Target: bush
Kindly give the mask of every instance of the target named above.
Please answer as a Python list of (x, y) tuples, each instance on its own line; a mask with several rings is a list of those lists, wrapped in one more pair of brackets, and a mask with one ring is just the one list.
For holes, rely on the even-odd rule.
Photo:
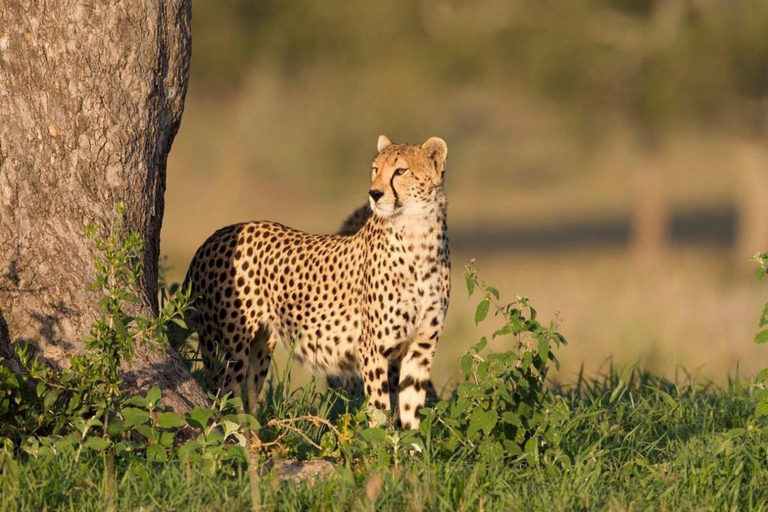
[(421, 427), (424, 440), (438, 451), (448, 455), (460, 450), (468, 457), (508, 458), (512, 461), (523, 460), (529, 464), (539, 464), (541, 455), (546, 455), (546, 461), (565, 460), (559, 448), (562, 437), (561, 428), (569, 415), (566, 403), (547, 386), (546, 378), (551, 364), (560, 365), (553, 351), (566, 343), (554, 321), (545, 326), (538, 321), (536, 311), (525, 297), (518, 297), (510, 303), (502, 303), (497, 289), (478, 280), (478, 272), (469, 266), (464, 274), (470, 296), (478, 288), (483, 296), (476, 309), (475, 324), (485, 321), (491, 311), (503, 321), (502, 326), (492, 333), (491, 343), (498, 339), (513, 338), (513, 349), (500, 352), (488, 352), (488, 339), (484, 337), (461, 358), (460, 362), (465, 381), (459, 384), (450, 400), (440, 402), (433, 408), (423, 409), (425, 420)]
[[(758, 418), (768, 417), (768, 367), (759, 372), (756, 381), (757, 389), (754, 394), (755, 402), (755, 417)], [(768, 329), (764, 329), (768, 324), (768, 302), (763, 307), (758, 323), (761, 330), (756, 334), (754, 339), (755, 343), (762, 344), (768, 342)], [(763, 282), (765, 277), (768, 272), (768, 253), (758, 253), (751, 259), (758, 262), (759, 266), (756, 270), (756, 275), (759, 282)]]

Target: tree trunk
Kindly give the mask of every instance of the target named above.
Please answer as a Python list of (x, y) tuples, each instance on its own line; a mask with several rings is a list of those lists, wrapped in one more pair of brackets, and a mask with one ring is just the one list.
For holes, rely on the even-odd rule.
[[(142, 312), (157, 313), (157, 268), (167, 156), (180, 122), (187, 85), (191, 43), (190, 29), (191, 13), (190, 0), (111, 0), (107, 2), (87, 2), (83, 0), (0, 0), (0, 357), (10, 354), (12, 340), (29, 342), (49, 363), (66, 368), (71, 357), (84, 349), (80, 342), (97, 314), (100, 295), (87, 289), (94, 280), (94, 249), (84, 236), (85, 225), (95, 223), (106, 230), (120, 201), (126, 206), (126, 229), (140, 231), (145, 244)], [(123, 369), (126, 392), (137, 392), (159, 384), (168, 404), (180, 411), (208, 400), (176, 356), (139, 347), (130, 368)]]

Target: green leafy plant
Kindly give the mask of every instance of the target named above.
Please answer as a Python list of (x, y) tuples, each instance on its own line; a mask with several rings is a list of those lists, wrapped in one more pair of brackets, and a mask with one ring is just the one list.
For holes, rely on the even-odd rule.
[[(768, 417), (768, 368), (764, 368), (759, 373), (756, 380), (757, 389), (754, 393), (754, 397), (756, 402), (755, 409), (755, 417), (758, 418)], [(758, 331), (754, 339), (755, 343), (762, 344), (768, 342), (768, 308), (768, 302), (763, 307), (758, 324), (761, 330)], [(768, 273), (768, 253), (758, 253), (751, 259), (759, 264), (756, 270), (756, 277), (761, 284)]]
[(82, 452), (102, 452), (111, 463), (106, 466), (114, 468), (114, 458), (140, 456), (153, 461), (163, 461), (176, 457), (198, 462), (210, 472), (231, 468), (233, 464), (245, 463), (246, 432), (259, 427), (255, 419), (242, 413), (243, 405), (240, 398), (212, 397), (212, 408), (196, 408), (183, 416), (164, 407), (160, 388), (153, 387), (143, 396), (124, 396), (120, 390), (122, 365), (130, 362), (138, 344), (152, 344), (158, 351), (166, 347), (172, 328), (187, 329), (182, 316), (193, 308), (189, 294), (177, 288), (160, 292), (160, 313), (155, 317), (133, 313), (141, 299), (139, 284), (142, 277), (142, 241), (137, 232), (125, 233), (122, 227), (123, 208), (119, 205), (107, 236), (101, 238), (96, 226), (88, 226), (86, 234), (97, 250), (94, 263), (98, 276), (90, 290), (103, 294), (99, 304), (99, 315), (92, 325), (88, 336), (83, 342), (87, 350), (72, 359), (70, 368), (58, 370), (33, 357), (25, 344), (17, 343), (15, 349), (22, 372), (16, 375), (9, 367), (0, 366), (0, 382), (3, 392), (0, 398), (0, 442), (4, 448), (3, 466), (13, 467), (7, 456), (9, 447), (13, 447), (34, 458), (53, 456), (71, 450), (78, 461)]
[(20, 375), (14, 375), (7, 367), (0, 371), (0, 382), (6, 383), (6, 396), (0, 405), (0, 414), (6, 420), (0, 430), (0, 435), (13, 438), (28, 432), (37, 435), (62, 434), (80, 426), (83, 419), (88, 432), (98, 432), (107, 440), (107, 426), (125, 399), (120, 390), (122, 365), (130, 362), (138, 344), (151, 344), (160, 350), (166, 345), (168, 326), (172, 323), (182, 323), (183, 313), (192, 307), (189, 295), (179, 291), (164, 306), (157, 317), (130, 313), (141, 300), (139, 282), (142, 276), (142, 240), (137, 232), (125, 233), (123, 229), (124, 208), (119, 204), (108, 233), (102, 238), (97, 227), (89, 224), (85, 233), (97, 250), (94, 262), (97, 273), (96, 280), (90, 289), (103, 295), (99, 303), (99, 315), (92, 325), (88, 337), (82, 341), (87, 349), (72, 359), (70, 368), (59, 371), (31, 356), (28, 347), (21, 343), (16, 343), (15, 350), (23, 371)]
[(566, 460), (559, 448), (562, 437), (561, 427), (569, 416), (567, 404), (548, 387), (546, 379), (551, 365), (559, 366), (554, 350), (567, 342), (557, 330), (557, 322), (540, 323), (536, 311), (524, 296), (507, 303), (502, 302), (497, 289), (479, 280), (477, 270), (469, 266), (464, 274), (470, 296), (477, 290), (483, 294), (476, 308), (475, 319), (476, 324), (484, 323), (491, 314), (501, 320), (501, 324), (491, 335), (490, 344), (512, 339), (512, 349), (493, 352), (488, 351), (489, 341), (485, 336), (461, 358), (460, 363), (465, 380), (459, 384), (451, 399), (439, 402), (435, 407), (422, 409), (425, 418), (420, 428), (426, 447), (437, 452), (450, 453), (461, 450), (472, 456), (497, 458), (505, 457), (533, 464), (539, 463), (542, 455), (547, 454), (547, 461)]

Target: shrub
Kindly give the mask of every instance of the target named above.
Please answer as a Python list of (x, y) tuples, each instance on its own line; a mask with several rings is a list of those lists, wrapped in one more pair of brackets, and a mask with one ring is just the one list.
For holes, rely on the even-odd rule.
[(14, 346), (23, 372), (16, 374), (6, 367), (0, 365), (0, 450), (4, 453), (0, 461), (7, 460), (9, 451), (21, 451), (32, 457), (44, 457), (74, 450), (77, 459), (83, 450), (102, 451), (109, 456), (140, 455), (152, 460), (165, 460), (172, 454), (189, 459), (197, 458), (212, 471), (226, 466), (226, 462), (245, 461), (244, 427), (253, 428), (257, 425), (252, 417), (237, 412), (242, 410), (242, 401), (225, 396), (213, 400), (212, 409), (196, 408), (183, 416), (164, 409), (159, 388), (153, 387), (143, 396), (126, 397), (120, 392), (122, 364), (130, 362), (137, 344), (151, 344), (160, 350), (166, 346), (171, 325), (184, 327), (183, 314), (192, 308), (189, 294), (177, 289), (172, 295), (166, 294), (158, 317), (130, 313), (133, 304), (139, 303), (142, 253), (142, 241), (137, 232), (124, 233), (122, 226), (123, 208), (119, 205), (108, 235), (102, 238), (95, 226), (87, 226), (86, 235), (98, 250), (94, 262), (98, 277), (90, 289), (102, 292), (98, 316), (84, 342), (86, 350), (72, 359), (70, 368), (59, 371), (31, 356), (28, 347), (20, 342)]
[(545, 453), (549, 462), (563, 459), (559, 449), (562, 426), (569, 415), (567, 405), (561, 397), (555, 396), (546, 381), (550, 365), (560, 366), (553, 350), (567, 343), (554, 321), (542, 326), (537, 317), (537, 313), (525, 296), (508, 303), (501, 302), (499, 290), (478, 280), (478, 271), (468, 266), (465, 275), (468, 290), (471, 296), (477, 288), (483, 295), (476, 308), (475, 319), (476, 325), (484, 322), (491, 312), (502, 320), (502, 325), (492, 333), (490, 343), (511, 338), (513, 349), (490, 353), (488, 339), (484, 337), (461, 357), (460, 364), (465, 380), (460, 383), (449, 400), (440, 402), (434, 407), (421, 410), (425, 417), (421, 430), (426, 442), (439, 451), (449, 455), (459, 449), (469, 456), (505, 457), (511, 460), (523, 460), (530, 464), (537, 464)]
[[(755, 404), (755, 417), (760, 418), (768, 416), (768, 367), (759, 372), (756, 380), (758, 389), (754, 392)], [(768, 329), (764, 328), (768, 325), (768, 303), (766, 303), (761, 312), (758, 324), (761, 329), (755, 336), (754, 341), (759, 344), (768, 343)], [(765, 277), (768, 272), (768, 253), (758, 253), (751, 259), (758, 262), (759, 266), (756, 270), (756, 275), (759, 282), (763, 282)]]

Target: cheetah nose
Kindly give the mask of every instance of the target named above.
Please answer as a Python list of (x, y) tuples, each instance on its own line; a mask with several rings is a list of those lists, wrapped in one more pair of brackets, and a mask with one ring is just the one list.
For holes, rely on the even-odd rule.
[(380, 190), (375, 189), (371, 189), (369, 192), (370, 197), (376, 202), (384, 195), (384, 192)]

